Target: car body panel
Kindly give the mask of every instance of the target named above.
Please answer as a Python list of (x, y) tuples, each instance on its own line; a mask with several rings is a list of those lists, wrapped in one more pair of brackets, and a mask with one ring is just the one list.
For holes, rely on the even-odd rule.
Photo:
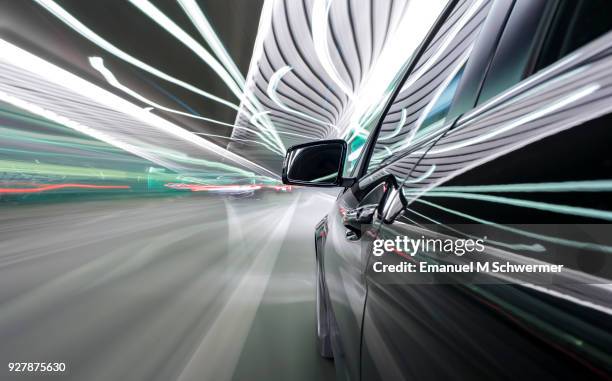
[[(560, 219), (547, 212), (527, 210), (504, 204), (440, 196), (432, 200), (432, 191), (445, 186), (473, 186), (543, 181), (553, 182), (610, 178), (612, 166), (606, 146), (611, 139), (612, 107), (612, 32), (604, 35), (535, 74), (526, 72), (506, 83), (511, 88), (487, 95), (475, 106), (481, 89), (494, 82), (496, 73), (505, 71), (504, 62), (495, 59), (509, 53), (492, 48), (492, 41), (514, 41), (485, 22), (487, 44), (479, 44), (475, 37), (460, 33), (452, 57), (430, 77), (422, 73), (421, 78), (438, 81), (431, 89), (445, 85), (462, 63), (460, 50), (479, 57), (480, 79), (476, 70), (465, 78), (477, 85), (460, 82), (448, 118), (431, 133), (414, 140), (378, 169), (363, 176), (354, 187), (345, 189), (327, 220), (327, 236), (323, 255), (325, 282), (338, 330), (334, 348), (341, 379), (364, 380), (409, 379), (437, 379), (461, 376), (470, 379), (515, 379), (526, 375), (547, 379), (607, 376), (612, 372), (612, 329), (609, 317), (612, 313), (612, 290), (609, 286), (611, 275), (602, 272), (590, 276), (582, 263), (568, 263), (570, 277), (553, 284), (526, 284), (518, 279), (500, 284), (389, 284), (367, 274), (369, 256), (364, 256), (364, 244), (345, 239), (346, 228), (342, 222), (343, 211), (360, 206), (360, 194), (390, 176), (400, 181), (408, 204), (407, 212), (390, 225), (382, 224), (373, 236), (383, 238), (414, 234), (433, 236), (440, 233), (427, 228), (425, 224), (503, 222), (555, 223), (559, 222), (592, 223), (592, 219)], [(401, 99), (405, 104), (392, 105), (379, 126), (382, 138), (392, 135), (398, 142), (410, 136), (410, 129), (394, 133), (402, 108), (414, 106), (415, 113), (436, 102), (434, 90), (427, 90), (425, 96), (417, 97), (418, 91)], [(531, 30), (507, 15), (514, 9), (536, 8), (544, 14), (550, 10), (532, 1), (497, 1), (490, 9), (500, 27), (514, 33)], [(543, 198), (590, 207), (609, 206), (609, 198), (596, 194), (548, 195)], [(521, 262), (546, 260), (508, 246), (487, 248), (487, 256)], [(467, 1), (457, 5), (457, 11), (469, 12), (469, 5), (486, 8), (489, 2)], [(609, 260), (601, 252), (588, 256), (604, 264)], [(572, 162), (575, 154), (584, 160), (584, 166)], [(425, 62), (436, 53), (430, 49), (424, 57)], [(373, 156), (386, 149), (375, 145)], [(468, 57), (465, 73), (469, 73), (471, 61)], [(473, 12), (481, 21), (485, 21), (482, 13)], [(415, 116), (411, 123), (418, 125), (420, 119)], [(434, 39), (433, 44), (441, 44), (444, 39)], [(498, 62), (493, 69), (486, 61)], [(522, 59), (527, 66), (532, 58)], [(544, 247), (553, 247), (549, 241)]]
[(346, 210), (355, 208), (359, 205), (359, 201), (349, 189), (339, 197), (333, 209), (327, 216), (326, 229), (328, 233), (324, 246), (324, 256), (323, 260), (325, 283), (329, 294), (329, 300), (338, 333), (342, 340), (336, 335), (332, 337), (333, 352), (339, 379), (358, 379), (359, 375), (361, 322), (365, 300), (365, 286), (362, 279), (364, 267), (360, 253), (360, 242), (350, 241), (345, 238), (346, 228), (342, 222), (343, 214)]
[[(558, 279), (552, 284), (521, 284), (518, 279), (506, 284), (484, 285), (473, 284), (399, 285), (382, 285), (368, 276), (368, 293), (364, 321), (363, 378), (369, 380), (397, 378), (437, 379), (458, 374), (468, 378), (516, 379), (525, 374), (542, 379), (605, 377), (612, 371), (612, 337), (608, 322), (612, 307), (612, 289), (606, 285), (610, 280), (589, 276), (581, 265), (569, 263), (577, 279)], [(392, 225), (383, 225), (379, 234), (381, 238), (414, 234), (415, 224), (487, 223), (491, 221), (550, 223), (570, 221), (502, 205), (471, 201), (429, 197), (431, 191), (444, 186), (460, 186), (596, 179), (610, 174), (609, 153), (605, 146), (612, 138), (610, 129), (612, 106), (612, 34), (608, 33), (466, 114), (428, 150), (421, 153), (410, 173), (397, 173), (398, 165), (391, 166), (386, 172), (409, 178), (403, 187), (409, 204), (407, 214)], [(506, 260), (531, 261), (534, 253), (510, 251), (498, 255)], [(606, 261), (606, 254), (587, 252), (582, 253)], [(421, 229), (419, 233), (427, 238), (435, 236), (431, 230)], [(571, 163), (574, 157), (583, 157), (584, 166)], [(602, 204), (606, 201), (598, 195), (588, 195)], [(552, 243), (544, 241), (545, 247), (554, 252)], [(574, 223), (593, 222), (573, 219)], [(573, 203), (583, 203), (573, 197)], [(545, 263), (547, 257), (537, 258)]]

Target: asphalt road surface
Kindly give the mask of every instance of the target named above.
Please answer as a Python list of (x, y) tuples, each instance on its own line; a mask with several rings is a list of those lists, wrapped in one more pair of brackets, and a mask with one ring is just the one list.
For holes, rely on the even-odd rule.
[[(313, 227), (332, 205), (333, 197), (316, 192), (266, 196), (260, 200), (230, 200), (219, 197), (198, 196), (154, 199), (92, 201), (0, 207), (0, 379), (132, 380), (317, 380), (334, 379), (333, 363), (319, 358), (315, 348)], [(8, 372), (8, 362), (66, 362), (67, 371), (54, 374)]]

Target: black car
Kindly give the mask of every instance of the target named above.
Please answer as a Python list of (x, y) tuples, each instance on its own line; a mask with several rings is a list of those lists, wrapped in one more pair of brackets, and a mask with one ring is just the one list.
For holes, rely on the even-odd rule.
[[(316, 226), (315, 243), (317, 263), (317, 335), (321, 356), (334, 358), (339, 378), (352, 380), (455, 379), (562, 379), (611, 378), (612, 370), (612, 197), (612, 3), (595, 0), (450, 1), (398, 78), (389, 98), (374, 121), (357, 163), (348, 163), (348, 151), (356, 149), (342, 140), (312, 142), (290, 148), (283, 167), (283, 182), (304, 186), (336, 186), (342, 188), (332, 211)], [(476, 260), (507, 265), (501, 272), (428, 274), (395, 273), (382, 276), (376, 269), (386, 265), (466, 266), (474, 255), (438, 255), (422, 251), (410, 256), (395, 247), (379, 257), (372, 253), (376, 240), (391, 240), (399, 236), (427, 239), (485, 239), (484, 250)], [(560, 270), (546, 273), (507, 270), (552, 267)]]

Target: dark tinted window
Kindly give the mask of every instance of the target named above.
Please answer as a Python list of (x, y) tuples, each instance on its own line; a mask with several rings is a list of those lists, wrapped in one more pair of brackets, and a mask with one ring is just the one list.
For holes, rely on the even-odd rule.
[(551, 64), (582, 46), (599, 37), (612, 29), (612, 2), (608, 0), (565, 0), (560, 3), (552, 22), (548, 33), (543, 44), (540, 56), (536, 66), (536, 71)]
[(483, 103), (541, 69), (546, 67), (612, 29), (612, 1), (606, 0), (520, 0), (515, 5), (510, 17), (478, 100), (478, 105)]
[[(461, 1), (437, 33), (396, 96), (382, 121), (379, 134), (366, 173), (373, 173), (382, 166), (404, 156), (411, 151), (415, 151), (432, 142), (432, 138), (442, 131), (447, 124), (446, 116), (450, 109), (457, 89), (462, 77), (464, 68), (490, 8), (491, 1)], [(409, 173), (410, 163), (403, 169)]]
[(452, 79), (440, 95), (436, 102), (429, 111), (421, 126), (423, 132), (429, 129), (435, 124), (439, 124), (443, 123), (448, 113), (459, 82), (463, 74), (464, 69), (464, 65)]

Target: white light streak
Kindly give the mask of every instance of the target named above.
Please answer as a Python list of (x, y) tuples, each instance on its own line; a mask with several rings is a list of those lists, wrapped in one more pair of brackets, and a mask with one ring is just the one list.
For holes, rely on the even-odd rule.
[[(71, 28), (93, 43), (122, 60), (135, 66), (157, 77), (181, 87), (199, 95), (229, 107), (239, 112), (245, 112), (238, 105), (216, 96), (197, 87), (167, 74), (141, 61), (118, 48), (94, 32), (52, 0), (34, 0), (52, 14)], [(285, 148), (277, 133), (272, 125), (269, 121), (264, 125), (255, 125), (263, 133), (268, 134), (273, 138), (280, 150), (284, 152)], [(257, 112), (253, 108), (249, 101), (246, 107), (253, 112)], [(237, 95), (241, 100), (244, 96), (239, 90)]]
[[(106, 68), (101, 57), (90, 57), (89, 61), (92, 67), (102, 74), (109, 84), (144, 103), (148, 104), (150, 106), (144, 109), (151, 112), (154, 109), (159, 109), (168, 112), (225, 126), (235, 128), (245, 129), (256, 134), (265, 142), (272, 144), (275, 144), (266, 140), (268, 139), (258, 131), (249, 128), (237, 126), (213, 119), (188, 113), (170, 108), (164, 106), (152, 101), (124, 85), (119, 82), (111, 71)], [(284, 157), (284, 152), (278, 148), (265, 143), (260, 143), (268, 149)]]
[[(33, 78), (42, 77), (46, 82), (80, 95), (90, 100), (93, 104), (107, 108), (126, 115), (142, 123), (143, 133), (147, 130), (154, 130), (171, 138), (191, 144), (209, 152), (261, 173), (266, 173), (278, 178), (276, 174), (240, 156), (226, 150), (166, 120), (161, 118), (126, 100), (32, 54), (0, 38), (0, 59), (10, 65), (24, 71), (30, 72)], [(141, 148), (134, 151), (131, 146), (120, 145), (122, 140), (115, 136), (122, 136), (129, 137), (134, 131), (127, 135), (121, 132), (121, 127), (109, 124), (103, 135), (115, 135), (110, 138), (101, 135), (101, 139), (121, 148), (136, 153), (150, 160), (151, 151), (144, 153)], [(74, 129), (80, 128), (89, 135), (100, 131), (83, 130), (82, 127), (70, 123)]]
[[(263, 54), (263, 46), (265, 38), (268, 34), (272, 23), (272, 17), (274, 2), (274, 0), (265, 0), (263, 4), (252, 54), (245, 84), (247, 83), (252, 85), (254, 82), (254, 77), (258, 70), (258, 63)], [(258, 99), (253, 94), (249, 88), (245, 85), (243, 97), (241, 99), (239, 115), (244, 109), (249, 107), (250, 101)], [(267, 114), (262, 114), (261, 116), (253, 120), (253, 124), (259, 128), (265, 128), (265, 126), (271, 126), (272, 124), (271, 120), (267, 117)], [(285, 150), (283, 142), (280, 139), (275, 128), (270, 131), (274, 136), (276, 141), (279, 142), (283, 150)], [(260, 127), (260, 120), (264, 127)], [(255, 114), (259, 112), (255, 111), (250, 114)]]
[(293, 114), (297, 115), (314, 122), (337, 129), (335, 128), (337, 127), (330, 123), (313, 117), (309, 115), (299, 111), (293, 109), (283, 103), (278, 96), (277, 92), (277, 88), (284, 75), (293, 69), (288, 66), (284, 66), (275, 72), (271, 77), (268, 84), (267, 90), (267, 94), (270, 99), (281, 108), (286, 111)]
[(242, 89), (244, 86), (245, 80), (235, 63), (215, 32), (213, 28), (195, 0), (178, 0), (178, 2), (207, 43), (229, 73), (240, 86)]
[[(167, 31), (191, 50), (201, 59), (215, 72), (234, 94), (237, 98), (241, 99), (242, 103), (251, 114), (260, 111), (246, 92), (244, 92), (244, 81), (242, 81), (240, 76), (237, 82), (214, 57), (200, 44), (148, 0), (127, 0)], [(256, 125), (262, 132), (270, 134), (282, 151), (284, 151), (284, 146), (277, 133), (274, 127), (270, 122), (262, 125)]]
[(350, 114), (350, 120), (341, 135), (345, 137), (350, 137), (349, 141), (355, 138), (357, 133), (371, 127), (371, 123), (379, 117), (388, 99), (396, 87), (399, 80), (398, 73), (402, 72), (417, 48), (446, 4), (446, 0), (411, 0), (408, 4), (404, 16), (398, 24), (397, 28), (388, 38), (385, 42), (384, 47), (363, 80), (353, 102), (353, 109)]
[(133, 65), (155, 76), (207, 98), (238, 111), (240, 109), (237, 105), (169, 75), (145, 63), (126, 53), (110, 43), (94, 32), (71, 15), (52, 0), (34, 0), (67, 25), (87, 39), (120, 59)]
[(156, 7), (152, 3), (147, 0), (127, 0), (180, 41), (200, 58), (217, 74), (233, 93), (239, 98), (242, 96), (242, 84), (235, 81), (225, 69), (207, 50)]
[(352, 99), (355, 97), (354, 91), (345, 83), (335, 66), (329, 52), (328, 40), (329, 14), (331, 5), (333, 0), (316, 0), (313, 5), (312, 12), (312, 37), (316, 54), (323, 68), (333, 82), (345, 93)]
[(378, 141), (385, 141), (389, 140), (398, 135), (405, 123), (407, 115), (407, 111), (404, 107), (401, 111), (401, 114), (400, 119), (396, 126), (396, 127), (392, 133), (386, 136), (380, 137), (379, 136)]
[(591, 94), (600, 88), (600, 84), (592, 84), (574, 92), (554, 103), (530, 113), (488, 133), (477, 136), (471, 139), (447, 146), (442, 146), (439, 148), (434, 148), (428, 151), (418, 151), (414, 154), (421, 154), (434, 155), (451, 151), (475, 144), (488, 140), (498, 135), (545, 116), (563, 108)]
[(478, 0), (472, 4), (468, 10), (464, 13), (457, 23), (455, 23), (443, 42), (437, 49), (435, 53), (413, 74), (411, 74), (400, 90), (400, 93), (404, 91), (417, 81), (421, 76), (427, 72), (440, 57), (450, 45), (451, 43), (461, 30), (480, 8), (484, 1), (485, 0)]
[(0, 91), (0, 101), (4, 102), (31, 113), (72, 129), (83, 134), (87, 135), (116, 147), (125, 151), (153, 162), (161, 164), (159, 160), (145, 150), (141, 150), (137, 147), (114, 138), (104, 133), (67, 118), (59, 115), (51, 111), (22, 99)]

